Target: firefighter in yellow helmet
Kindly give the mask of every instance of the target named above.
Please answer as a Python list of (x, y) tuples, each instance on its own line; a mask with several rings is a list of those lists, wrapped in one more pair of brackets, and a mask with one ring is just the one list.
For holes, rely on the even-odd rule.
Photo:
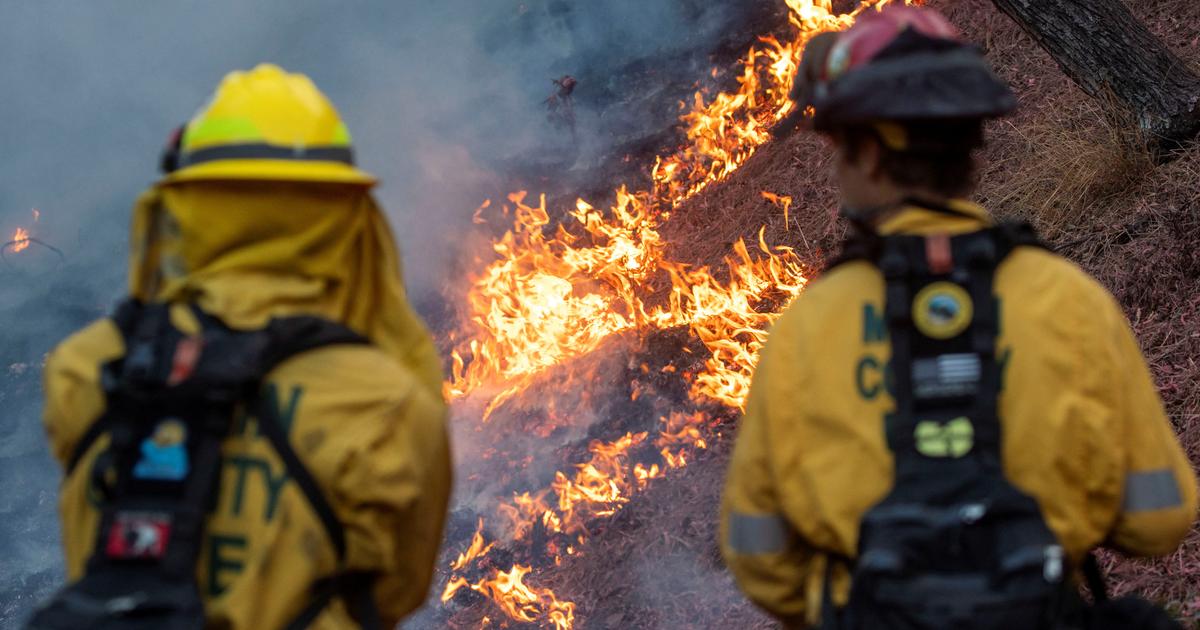
[(134, 209), (128, 300), (116, 313), (71, 336), (50, 355), (45, 368), (45, 423), (54, 454), (66, 470), (59, 500), (69, 588), (36, 615), (30, 627), (281, 628), (389, 628), (424, 601), (442, 533), (451, 477), (440, 365), (428, 333), (406, 298), (393, 236), (370, 191), (375, 179), (354, 166), (351, 139), (335, 108), (308, 78), (267, 64), (227, 75), (206, 106), (177, 134), (163, 160), (166, 175), (139, 198)]
[(1074, 594), (1078, 567), (1099, 583), (1088, 553), (1102, 544), (1138, 556), (1170, 553), (1193, 523), (1197, 510), (1196, 478), (1176, 438), (1121, 309), (1106, 291), (1077, 267), (1040, 246), (1029, 227), (999, 223), (966, 197), (971, 191), (971, 152), (982, 143), (982, 121), (1013, 109), (1013, 95), (947, 21), (931, 9), (895, 6), (867, 14), (843, 34), (820, 34), (805, 51), (796, 98), (815, 109), (814, 126), (832, 139), (843, 207), (854, 233), (839, 260), (777, 319), (759, 362), (733, 453), (722, 503), (721, 549), (741, 589), (757, 604), (792, 628), (1055, 628), (1102, 618), (1102, 605), (1088, 612)]

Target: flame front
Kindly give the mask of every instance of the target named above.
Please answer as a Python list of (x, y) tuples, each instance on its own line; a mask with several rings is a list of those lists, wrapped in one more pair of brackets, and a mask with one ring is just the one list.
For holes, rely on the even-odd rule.
[[(737, 90), (710, 97), (698, 91), (682, 120), (688, 141), (679, 151), (655, 159), (649, 190), (616, 189), (612, 206), (601, 211), (579, 198), (560, 224), (552, 222), (544, 194), (531, 203), (526, 192), (511, 193), (501, 210), (514, 224), (492, 246), (496, 257), (471, 279), (464, 326), (453, 334), (452, 374), (444, 389), (448, 399), (479, 403), (484, 423), (507, 402), (522, 394), (542, 372), (594, 351), (609, 338), (622, 333), (685, 329), (706, 348), (702, 369), (688, 375), (689, 395), (698, 407), (740, 409), (745, 403), (756, 358), (781, 307), (803, 290), (808, 274), (791, 248), (768, 245), (761, 228), (753, 249), (738, 239), (724, 261), (728, 271), (723, 280), (709, 269), (671, 260), (659, 229), (679, 204), (738, 169), (770, 137), (769, 128), (795, 109), (790, 94), (803, 45), (817, 32), (847, 28), (860, 12), (885, 5), (890, 0), (866, 0), (849, 14), (834, 14), (829, 0), (787, 0), (794, 34), (790, 42), (764, 36), (740, 61)], [(657, 432), (628, 432), (613, 441), (593, 440), (587, 445), (587, 461), (557, 472), (546, 487), (514, 494), (497, 505), (498, 531), (507, 542), (545, 540), (543, 552), (559, 565), (563, 555), (583, 554), (588, 520), (612, 516), (655, 479), (684, 466), (719, 436), (709, 411), (673, 411), (661, 416)], [(488, 554), (495, 543), (484, 544), (484, 524), (481, 520), (469, 548), (457, 557), (441, 598), (445, 604), (464, 587), (490, 598), (510, 619), (570, 629), (576, 605), (558, 599), (550, 589), (529, 587), (522, 582), (532, 567), (515, 563), (506, 571), (495, 568)], [(792, 198), (763, 192), (764, 198), (783, 207), (786, 221)], [(482, 224), (490, 200), (477, 209), (474, 220)], [(486, 576), (473, 582), (462, 575), (471, 570)]]
[(491, 578), (482, 579), (475, 583), (468, 583), (464, 578), (456, 578), (448, 582), (441, 597), (442, 602), (449, 601), (459, 589), (465, 587), (488, 596), (511, 618), (518, 621), (531, 622), (543, 619), (559, 630), (566, 630), (572, 627), (574, 620), (574, 603), (559, 601), (551, 590), (532, 587), (524, 583), (524, 578), (531, 570), (529, 566), (515, 565), (508, 571), (496, 570)]

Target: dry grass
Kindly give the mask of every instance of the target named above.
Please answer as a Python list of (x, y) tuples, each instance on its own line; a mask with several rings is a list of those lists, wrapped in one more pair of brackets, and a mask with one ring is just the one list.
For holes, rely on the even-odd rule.
[[(1020, 111), (990, 128), (991, 143), (981, 156), (979, 200), (998, 215), (1029, 217), (1056, 248), (1107, 285), (1123, 306), (1137, 334), (1169, 414), (1194, 465), (1200, 466), (1200, 146), (1179, 155), (1172, 163), (1156, 166), (1118, 107), (1086, 98), (1056, 68), (1053, 61), (987, 0), (929, 0), (985, 48), (993, 64), (1018, 93)], [(581, 596), (582, 627), (766, 627), (770, 624), (738, 595), (722, 572), (716, 550), (714, 521), (730, 440), (724, 438), (679, 477), (668, 478), (637, 497), (612, 521), (592, 532), (588, 555), (554, 569), (554, 582)], [(792, 245), (816, 273), (835, 250), (846, 228), (832, 217), (836, 199), (823, 140), (808, 133), (767, 143), (735, 176), (681, 207), (663, 229), (675, 259), (717, 266), (736, 238), (754, 239), (765, 224), (768, 243)], [(1193, 530), (1180, 550), (1165, 559), (1133, 560), (1107, 553), (1103, 559), (1116, 593), (1135, 591), (1155, 599), (1200, 628), (1200, 529)], [(1146, 0), (1133, 10), (1191, 63), (1200, 62), (1200, 3), (1183, 0)], [(761, 197), (762, 190), (795, 198), (786, 226), (780, 209)]]
[[(1156, 165), (1131, 120), (1115, 102), (1088, 99), (1059, 71), (1050, 58), (986, 0), (931, 1), (984, 46), (993, 64), (1017, 91), (1021, 107), (1016, 115), (989, 128), (990, 144), (981, 156), (979, 200), (1000, 216), (1020, 216), (1033, 221), (1051, 244), (1105, 284), (1122, 304), (1139, 339), (1165, 405), (1194, 466), (1200, 469), (1200, 146), (1181, 153), (1166, 165)], [(844, 229), (829, 216), (836, 203), (825, 152), (819, 139), (802, 135), (767, 144), (731, 181), (715, 187), (683, 209), (667, 228), (679, 256), (714, 265), (733, 239), (751, 237), (759, 225), (767, 225), (768, 242), (791, 245), (817, 269), (829, 257)], [(1163, 603), (1179, 616), (1200, 628), (1200, 528), (1194, 528), (1178, 551), (1167, 558), (1134, 560), (1109, 552), (1102, 557), (1115, 593), (1136, 592)], [(1193, 26), (1200, 22), (1200, 4), (1169, 0), (1151, 0), (1133, 9), (1193, 66), (1200, 62), (1200, 37)], [(795, 197), (791, 223), (784, 227), (780, 211), (758, 195), (763, 190)]]
[(1154, 163), (1144, 137), (1137, 130), (1130, 116), (1124, 114), (1115, 101), (1102, 103), (1077, 97), (1070, 105), (1075, 109), (1073, 124), (1083, 120), (1090, 124), (1064, 125), (1062, 120), (1035, 121), (1021, 127), (1007, 120), (995, 123), (991, 136), (1003, 138), (1004, 146), (994, 147), (993, 152), (1005, 151), (1003, 157), (988, 163), (981, 174), (981, 181), (992, 183), (1003, 181), (1004, 187), (990, 185), (985, 187), (988, 206), (998, 209), (1010, 209), (1035, 221), (1045, 237), (1052, 239), (1071, 233), (1096, 218), (1095, 209), (1116, 205), (1145, 186)]

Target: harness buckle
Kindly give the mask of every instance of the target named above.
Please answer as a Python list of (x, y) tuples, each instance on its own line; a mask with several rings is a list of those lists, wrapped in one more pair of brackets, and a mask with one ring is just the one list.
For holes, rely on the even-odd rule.
[(937, 275), (949, 274), (954, 268), (954, 262), (949, 234), (934, 234), (925, 237), (925, 245), (926, 261), (931, 273)]

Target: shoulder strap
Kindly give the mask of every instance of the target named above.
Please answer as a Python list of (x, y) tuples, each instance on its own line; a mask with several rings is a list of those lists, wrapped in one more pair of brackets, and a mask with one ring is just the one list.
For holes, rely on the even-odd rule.
[(272, 405), (264, 403), (261, 399), (255, 405), (259, 422), (259, 430), (271, 442), (272, 446), (283, 462), (289, 475), (302, 491), (323, 525), (335, 549), (339, 563), (345, 559), (345, 536), (343, 528), (335, 513), (324, 496), (319, 486), (307, 468), (303, 465), (295, 451), (291, 446), (289, 437), (285, 433)]
[(998, 259), (1002, 260), (1015, 248), (1023, 246), (1042, 249), (1053, 253), (1055, 251), (1042, 241), (1031, 223), (1027, 221), (1005, 221), (997, 224), (993, 229), (997, 236), (998, 248)]
[[(262, 366), (264, 378), (272, 369), (290, 358), (305, 352), (326, 346), (348, 344), (359, 345), (371, 343), (366, 338), (341, 325), (316, 317), (274, 318), (265, 329), (270, 340), (264, 352)], [(336, 551), (339, 564), (344, 564), (346, 553), (345, 533), (343, 526), (312, 475), (299, 459), (275, 413), (276, 409), (260, 399), (256, 404), (259, 420), (259, 428), (283, 461), (290, 477), (296, 482), (322, 523)], [(301, 630), (309, 627), (326, 607), (337, 597), (342, 597), (350, 614), (364, 630), (383, 628), (372, 592), (374, 577), (368, 573), (344, 572), (316, 583), (310, 595), (308, 605), (287, 625), (287, 630)]]
[[(828, 266), (826, 271), (842, 264), (859, 260), (877, 262), (882, 254), (882, 242), (884, 237), (875, 232), (869, 223), (860, 219), (850, 218), (851, 226), (849, 234), (842, 242), (838, 256)], [(998, 254), (997, 259), (1002, 260), (1015, 248), (1021, 246), (1029, 246), (1052, 251), (1039, 237), (1034, 228), (1028, 221), (1019, 220), (1015, 221), (1001, 221), (989, 230), (997, 236)], [(907, 205), (950, 216), (969, 218), (975, 218), (974, 216), (946, 205), (915, 198), (909, 198), (896, 205), (901, 206)]]
[[(130, 297), (119, 302), (110, 318), (120, 333), (124, 342), (128, 348), (128, 340), (132, 337), (136, 323), (140, 317), (144, 306), (134, 298)], [(70, 476), (83, 456), (91, 447), (99, 437), (109, 430), (109, 423), (105, 421), (107, 416), (103, 415), (91, 423), (84, 434), (76, 444), (66, 464), (64, 476)], [(124, 360), (123, 356), (112, 363), (101, 367), (102, 386), (105, 386), (104, 379), (120, 366)]]
[(313, 588), (308, 605), (286, 626), (284, 630), (306, 630), (312, 625), (323, 610), (336, 598), (341, 596), (351, 617), (355, 619), (363, 630), (382, 630), (384, 627), (373, 598), (372, 588), (374, 579), (372, 575), (363, 573), (347, 573), (319, 581)]
[(1106, 581), (1094, 553), (1090, 552), (1084, 557), (1081, 568), (1088, 586), (1096, 603), (1107, 601), (1109, 598)]
[[(370, 343), (368, 339), (344, 326), (319, 317), (296, 316), (272, 319), (264, 330), (268, 342), (262, 349), (259, 367), (262, 381), (276, 367), (289, 359), (305, 352), (332, 345), (364, 345)], [(258, 397), (252, 402), (259, 418), (259, 430), (268, 439), (283, 462), (290, 478), (297, 484), (321, 522), (335, 549), (339, 565), (344, 565), (346, 558), (346, 544), (344, 528), (315, 479), (292, 447), (290, 440), (276, 414), (276, 408), (262, 399), (260, 390)], [(362, 573), (342, 572), (314, 584), (307, 606), (287, 625), (288, 630), (299, 630), (309, 627), (326, 607), (337, 597), (342, 597), (350, 613), (364, 630), (372, 630), (382, 627), (372, 593), (373, 576)]]
[(847, 237), (842, 241), (839, 254), (826, 268), (826, 272), (840, 265), (859, 260), (864, 260), (874, 263), (879, 259), (882, 246), (882, 237), (864, 224), (853, 222)]
[(371, 342), (363, 336), (340, 324), (322, 318), (309, 316), (296, 316), (292, 317), (272, 319), (266, 329), (270, 342), (264, 355), (263, 362), (263, 377), (275, 367), (289, 358), (308, 351), (331, 345), (367, 345)]

